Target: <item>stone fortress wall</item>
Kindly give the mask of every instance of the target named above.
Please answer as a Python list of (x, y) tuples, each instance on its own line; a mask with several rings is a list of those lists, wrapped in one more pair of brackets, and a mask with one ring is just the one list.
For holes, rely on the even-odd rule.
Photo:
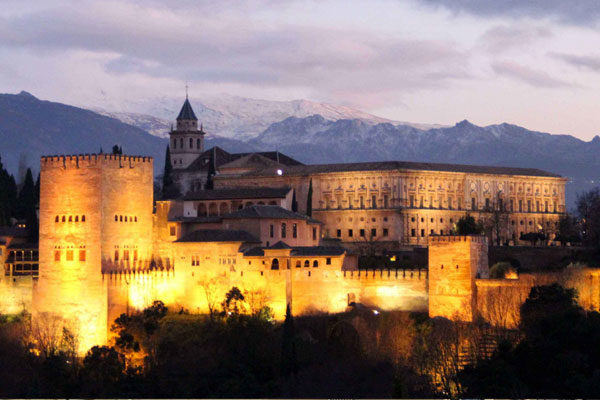
[[(383, 310), (429, 311), (430, 315), (469, 320), (478, 312), (484, 314), (491, 306), (485, 299), (496, 290), (525, 292), (536, 282), (556, 280), (554, 276), (524, 277), (514, 280), (487, 280), (487, 241), (484, 237), (429, 236), (429, 270), (394, 270), (360, 271), (346, 262), (346, 254), (334, 257), (323, 255), (293, 256), (288, 248), (264, 249), (264, 254), (251, 256), (240, 251), (241, 242), (177, 242), (170, 232), (169, 222), (170, 204), (161, 201), (152, 213), (152, 158), (104, 155), (44, 157), (41, 162), (40, 241), (40, 273), (38, 281), (5, 282), (3, 298), (27, 304), (27, 287), (31, 284), (33, 321), (42, 321), (49, 316), (58, 316), (78, 333), (82, 353), (92, 345), (106, 343), (110, 337), (110, 325), (120, 313), (143, 309), (155, 300), (162, 300), (174, 311), (205, 312), (218, 305), (232, 286), (237, 286), (246, 294), (250, 307), (271, 306), (277, 319), (283, 319), (287, 303), (296, 315), (314, 312), (342, 312), (352, 303)], [(585, 269), (576, 281), (588, 307), (597, 309), (600, 302), (599, 272)], [(518, 303), (503, 304), (506, 315), (518, 308)], [(279, 270), (271, 269), (274, 258), (278, 260)]]

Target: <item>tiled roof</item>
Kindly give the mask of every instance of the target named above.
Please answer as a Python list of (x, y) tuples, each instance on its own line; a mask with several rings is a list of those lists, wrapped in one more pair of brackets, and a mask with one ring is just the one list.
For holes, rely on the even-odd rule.
[(303, 247), (293, 247), (291, 254), (293, 256), (325, 256), (329, 255), (333, 256), (337, 256), (341, 255), (345, 253), (345, 249), (341, 247), (336, 247), (314, 246), (307, 246)]
[(291, 189), (290, 187), (271, 188), (263, 187), (243, 187), (241, 188), (228, 188), (208, 190), (203, 190), (189, 193), (183, 197), (184, 200), (218, 200), (241, 199), (279, 198), (285, 198)]
[[(384, 162), (344, 163), (336, 164), (323, 164), (292, 166), (283, 169), (283, 175), (307, 175), (321, 173), (365, 171), (392, 170), (415, 170), (485, 174), (494, 174), (551, 177), (560, 177), (560, 175), (534, 168), (526, 168), (453, 164), (397, 161), (386, 161)], [(277, 168), (267, 168), (263, 170), (250, 172), (244, 176), (277, 176)]]
[(178, 242), (242, 242), (261, 243), (258, 239), (246, 231), (238, 230), (218, 230), (215, 229), (211, 230), (200, 230), (194, 231), (175, 241)]
[(208, 170), (208, 161), (211, 157), (213, 150), (215, 153), (216, 166), (218, 170), (220, 166), (252, 154), (257, 154), (285, 166), (296, 166), (303, 165), (302, 163), (282, 153), (274, 151), (270, 152), (240, 153), (230, 153), (215, 145), (214, 147), (207, 150), (200, 154), (186, 169), (187, 171)]
[(279, 165), (276, 161), (272, 160), (257, 153), (252, 153), (238, 158), (226, 164), (224, 164), (220, 167), (222, 170), (231, 169), (247, 168), (258, 169), (263, 169), (269, 167), (278, 167)]
[(171, 222), (196, 223), (219, 223), (222, 221), (222, 217), (218, 216), (204, 216), (194, 217), (176, 216), (178, 217), (169, 218), (170, 223)]
[(197, 121), (198, 120), (194, 112), (188, 99), (186, 97), (186, 99), (176, 120), (193, 120)]
[(4, 226), (0, 226), (0, 236), (15, 237), (27, 237), (27, 230), (24, 228), (12, 227)]
[(267, 248), (270, 249), (276, 250), (279, 249), (291, 249), (292, 247), (288, 245), (284, 242), (282, 241), (278, 241), (278, 242)]
[(224, 219), (266, 218), (283, 219), (300, 219), (307, 220), (310, 218), (305, 215), (284, 209), (282, 207), (270, 205), (253, 205), (223, 216)]

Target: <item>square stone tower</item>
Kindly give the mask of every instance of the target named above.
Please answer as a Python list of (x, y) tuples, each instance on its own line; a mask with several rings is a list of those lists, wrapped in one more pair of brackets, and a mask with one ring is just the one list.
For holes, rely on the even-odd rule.
[(80, 351), (84, 352), (92, 345), (105, 343), (107, 339), (107, 298), (106, 287), (102, 274), (103, 270), (119, 268), (130, 269), (141, 268), (152, 257), (153, 158), (103, 154), (41, 157), (40, 218), (40, 234), (39, 249), (40, 271), (39, 280), (34, 290), (33, 303), (34, 322), (45, 324), (58, 318), (78, 336)]
[(434, 317), (438, 316), (465, 321), (472, 321), (476, 308), (476, 288), (475, 279), (479, 277), (485, 278), (489, 275), (488, 262), (488, 245), (486, 236), (430, 236), (429, 241), (429, 272), (428, 276), (429, 290), (429, 316)]

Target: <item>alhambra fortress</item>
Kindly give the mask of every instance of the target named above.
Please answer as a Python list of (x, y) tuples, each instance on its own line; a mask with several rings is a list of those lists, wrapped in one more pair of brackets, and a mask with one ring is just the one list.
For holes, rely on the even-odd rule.
[[(489, 252), (491, 242), (499, 242), (508, 249), (523, 248), (527, 243), (520, 240), (523, 233), (544, 231), (553, 246), (559, 219), (565, 211), (565, 178), (536, 169), (391, 161), (341, 164), (306, 165), (279, 152), (229, 153), (218, 147), (204, 150), (204, 133), (187, 98), (169, 138), (173, 179), (182, 195), (170, 200), (153, 201), (154, 161), (150, 157), (103, 154), (46, 156), (41, 159), (41, 189), (39, 219), (39, 247), (32, 247), (17, 235), (0, 235), (0, 264), (5, 266), (0, 282), (0, 313), (31, 311), (34, 320), (54, 315), (78, 333), (81, 351), (110, 340), (110, 325), (120, 314), (139, 310), (160, 299), (171, 309), (205, 314), (219, 305), (227, 291), (236, 285), (245, 295), (249, 308), (271, 307), (277, 320), (284, 317), (287, 304), (296, 316), (316, 312), (340, 313), (351, 307), (428, 312), (431, 317), (439, 316), (469, 321), (479, 314), (493, 323), (513, 326), (518, 320), (518, 308), (534, 284), (559, 281), (577, 288), (582, 305), (597, 310), (600, 305), (600, 271), (583, 267), (572, 277), (548, 272), (511, 273), (500, 279), (489, 278)], [(498, 209), (507, 220), (489, 236), (453, 236), (456, 221), (468, 214), (480, 221), (490, 217)], [(359, 265), (359, 255), (369, 250), (390, 261), (392, 268)], [(408, 264), (414, 254), (424, 254), (427, 261), (421, 265)]]

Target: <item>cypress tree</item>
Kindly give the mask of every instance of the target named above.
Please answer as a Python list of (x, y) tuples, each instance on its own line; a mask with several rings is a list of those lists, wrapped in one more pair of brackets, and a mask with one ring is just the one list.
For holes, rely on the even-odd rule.
[(214, 189), (214, 183), (213, 178), (216, 174), (215, 161), (215, 157), (214, 155), (215, 151), (213, 147), (213, 152), (211, 153), (211, 157), (207, 174), (207, 180), (205, 185), (205, 189), (210, 190)]
[(286, 317), (283, 325), (282, 340), (281, 367), (282, 376), (288, 376), (292, 374), (296, 374), (298, 369), (295, 343), (294, 339), (295, 335), (295, 330), (293, 317), (291, 313), (290, 304), (288, 304), (286, 310)]
[(40, 197), (40, 174), (39, 172), (35, 183), (35, 187), (36, 203), (36, 204), (39, 209)]
[(28, 167), (24, 183), (18, 198), (18, 217), (21, 219), (25, 219), (28, 232), (29, 241), (37, 242), (38, 236), (37, 202), (36, 189), (31, 170)]
[(293, 192), (292, 203), (291, 205), (293, 213), (298, 211), (298, 205), (296, 197), (296, 192), (294, 188)]
[(162, 186), (162, 199), (171, 199), (178, 198), (181, 194), (173, 178), (172, 173), (172, 167), (170, 155), (170, 148), (168, 145), (166, 149), (165, 159), (165, 163), (163, 175)]
[(312, 200), (313, 192), (312, 179), (310, 179), (309, 186), (309, 188), (307, 198), (307, 209), (306, 214), (310, 217), (312, 217)]

